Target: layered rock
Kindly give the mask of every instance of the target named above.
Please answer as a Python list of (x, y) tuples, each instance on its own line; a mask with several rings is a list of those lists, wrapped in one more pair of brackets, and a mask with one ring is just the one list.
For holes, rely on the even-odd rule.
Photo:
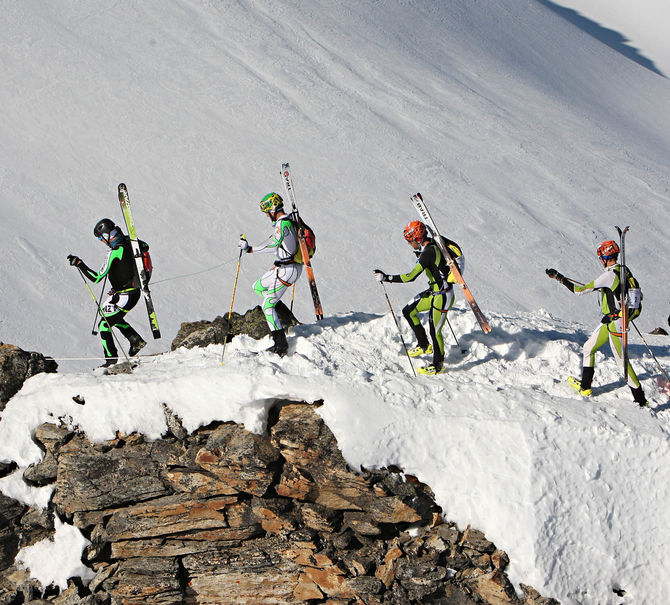
[(27, 352), (14, 345), (0, 343), (0, 411), (4, 410), (6, 404), (21, 388), (25, 380), (41, 372), (56, 372), (58, 367), (55, 361), (36, 352)]
[[(518, 597), (504, 572), (509, 559), (479, 531), (445, 522), (429, 488), (410, 476), (388, 470), (357, 473), (347, 466), (333, 435), (311, 405), (287, 403), (272, 410), (268, 435), (254, 435), (234, 423), (214, 423), (187, 435), (175, 414), (169, 414), (169, 433), (161, 441), (149, 442), (139, 435), (120, 436), (109, 442), (93, 444), (83, 435), (45, 424), (35, 434), (46, 451), (43, 462), (25, 472), (32, 482), (55, 481), (53, 503), (56, 513), (76, 525), (91, 541), (83, 560), (98, 573), (87, 586), (75, 582), (62, 594), (40, 595), (47, 600), (60, 603), (261, 604), (303, 603), (356, 604), (408, 603), (548, 605), (555, 602), (524, 586), (524, 597)], [(33, 584), (5, 588), (5, 602), (18, 602), (34, 590)], [(11, 559), (17, 548), (11, 540), (5, 559)], [(8, 517), (19, 515), (10, 505)]]

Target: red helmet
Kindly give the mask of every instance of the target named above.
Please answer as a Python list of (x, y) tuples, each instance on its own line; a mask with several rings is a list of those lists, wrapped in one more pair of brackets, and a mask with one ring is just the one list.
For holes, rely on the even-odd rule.
[(426, 238), (427, 234), (427, 229), (424, 223), (416, 220), (411, 222), (405, 227), (404, 231), (404, 235), (405, 239), (409, 242), (414, 241), (420, 244), (424, 242)]
[(615, 241), (609, 240), (601, 243), (597, 250), (597, 253), (600, 258), (606, 260), (612, 259), (617, 257), (620, 251), (618, 244)]

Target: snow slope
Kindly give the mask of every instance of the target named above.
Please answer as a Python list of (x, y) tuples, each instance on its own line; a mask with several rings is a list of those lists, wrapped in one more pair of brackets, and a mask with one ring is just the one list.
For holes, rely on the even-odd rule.
[[(653, 328), (667, 315), (667, 294), (656, 264), (666, 241), (659, 226), (668, 223), (670, 83), (609, 49), (534, 0), (480, 4), (462, 0), (448, 3), (256, 2), (206, 4), (196, 1), (130, 3), (105, 1), (89, 6), (63, 1), (46, 4), (32, 0), (4, 5), (0, 33), (3, 123), (0, 129), (0, 213), (2, 339), (63, 358), (99, 355), (99, 342), (89, 334), (96, 308), (65, 255), (75, 253), (97, 268), (106, 254), (90, 232), (102, 215), (121, 221), (115, 187), (123, 180), (128, 186), (140, 235), (153, 246), (156, 309), (167, 342), (182, 321), (213, 317), (229, 309), (238, 234), (245, 231), (252, 243), (262, 241), (270, 231), (256, 204), (267, 191), (282, 188), (278, 172), (283, 161), (291, 161), (300, 208), (320, 237), (316, 267), (327, 313), (380, 310), (383, 304), (370, 277), (375, 265), (391, 271), (409, 268), (400, 229), (415, 216), (407, 198), (418, 189), (433, 206), (441, 228), (466, 249), (471, 284), (485, 310), (528, 311), (544, 306), (568, 320), (585, 315), (581, 300), (555, 304), (556, 284), (545, 279), (543, 269), (552, 265), (584, 282), (599, 271), (592, 251), (600, 240), (614, 236), (614, 224), (631, 224), (629, 261), (645, 288), (647, 311), (641, 322)], [(238, 295), (240, 309), (258, 302), (249, 285), (265, 267), (263, 260), (245, 258)], [(302, 319), (311, 317), (306, 286), (302, 286), (296, 306)], [(140, 308), (130, 317), (147, 329)], [(166, 342), (156, 342), (152, 351), (167, 350)], [(194, 277), (172, 278), (216, 267)]]
[[(62, 374), (33, 378), (2, 414), (3, 456), (24, 466), (40, 456), (28, 434), (40, 421), (67, 413), (95, 439), (136, 429), (157, 437), (163, 428), (159, 402), (169, 400), (192, 427), (216, 417), (241, 421), (253, 430), (262, 430), (267, 405), (279, 397), (326, 399), (322, 411), (353, 465), (397, 464), (431, 484), (450, 518), (479, 527), (512, 556), (514, 576), (567, 603), (614, 603), (611, 587), (620, 581), (634, 602), (668, 602), (667, 588), (654, 579), (667, 574), (667, 396), (655, 387), (656, 368), (634, 333), (633, 353), (659, 417), (634, 408), (611, 360), (598, 366), (596, 398), (586, 403), (573, 396), (562, 379), (579, 366), (579, 347), (598, 318), (596, 303), (572, 295), (543, 274), (549, 265), (583, 282), (599, 274), (595, 246), (615, 236), (613, 226), (630, 224), (628, 261), (645, 292), (645, 311), (637, 323), (644, 332), (666, 321), (668, 296), (662, 270), (670, 208), (670, 82), (622, 56), (534, 0), (369, 3), (339, 0), (209, 3), (195, 1), (95, 2), (5, 2), (0, 27), (1, 108), (0, 139), (0, 340), (58, 357)], [(150, 242), (155, 268), (152, 288), (164, 339), (149, 344), (148, 352), (165, 352), (182, 321), (209, 319), (229, 311), (240, 232), (257, 244), (271, 232), (256, 203), (264, 193), (282, 188), (278, 169), (290, 160), (302, 213), (319, 237), (315, 268), (328, 322), (299, 327), (293, 358), (249, 357), (243, 351), (258, 344), (240, 339), (223, 369), (216, 350), (178, 352), (145, 362), (134, 377), (102, 378), (89, 372), (102, 348), (89, 334), (96, 308), (66, 256), (75, 252), (96, 268), (106, 253), (90, 232), (103, 215), (121, 221), (115, 186), (127, 182), (140, 236)], [(390, 316), (371, 269), (407, 271), (415, 260), (402, 238), (402, 227), (415, 217), (408, 195), (421, 190), (445, 234), (462, 244), (467, 257), (466, 277), (495, 331), (483, 337), (463, 306), (453, 324), (471, 352), (463, 361), (451, 352), (452, 372), (434, 379), (409, 379)], [(250, 287), (268, 260), (244, 257), (234, 308), (244, 310), (258, 302)], [(43, 505), (49, 492), (27, 493), (16, 474), (1, 483), (5, 492)], [(307, 285), (300, 283), (296, 295), (297, 314), (305, 323), (313, 318)], [(396, 310), (422, 286), (389, 287)], [(649, 337), (657, 357), (668, 367), (668, 341)], [(148, 335), (142, 304), (130, 314), (131, 322)], [(112, 405), (135, 394), (137, 409)], [(453, 477), (467, 479), (468, 491), (455, 490)], [(70, 401), (79, 392), (87, 394), (84, 408)]]
[[(662, 403), (653, 413), (633, 405), (613, 361), (599, 359), (594, 400), (579, 399), (563, 379), (566, 369), (580, 367), (580, 327), (558, 320), (545, 312), (512, 316), (493, 315), (495, 330), (487, 337), (477, 329), (473, 315), (460, 306), (452, 315), (452, 324), (466, 355), (449, 346), (446, 375), (412, 378), (392, 316), (359, 313), (337, 315), (317, 324), (298, 326), (290, 337), (291, 355), (283, 360), (270, 353), (249, 354), (270, 344), (241, 336), (228, 345), (224, 365), (220, 366), (220, 345), (145, 358), (132, 375), (106, 376), (96, 373), (37, 375), (10, 402), (0, 423), (0, 459), (17, 461), (20, 469), (0, 482), (2, 492), (39, 506), (48, 503), (50, 488), (29, 491), (21, 478), (24, 469), (43, 455), (30, 437), (35, 425), (61, 417), (96, 440), (112, 439), (116, 432), (140, 431), (156, 439), (166, 430), (162, 404), (167, 403), (191, 430), (217, 417), (242, 422), (251, 431), (262, 432), (271, 403), (280, 399), (325, 401), (319, 411), (335, 434), (352, 468), (397, 465), (430, 485), (449, 519), (481, 529), (512, 557), (511, 576), (567, 603), (666, 603), (670, 595), (664, 579), (670, 572), (667, 556), (670, 485), (669, 397), (647, 380), (649, 395)], [(635, 347), (634, 352), (641, 375), (646, 378), (658, 374), (652, 358)], [(32, 563), (32, 573), (49, 581), (56, 577), (47, 564)], [(667, 343), (656, 347), (667, 367), (670, 359)], [(618, 599), (611, 589), (622, 587), (628, 598)], [(84, 397), (84, 406), (72, 401), (75, 394)], [(33, 551), (29, 560), (40, 561)]]

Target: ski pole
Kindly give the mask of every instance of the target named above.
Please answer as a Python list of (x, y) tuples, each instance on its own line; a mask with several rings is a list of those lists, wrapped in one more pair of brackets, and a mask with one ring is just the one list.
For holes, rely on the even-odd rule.
[(460, 348), (460, 345), (448, 317), (445, 317), (447, 323), (449, 327), (453, 337), (456, 344), (460, 349), (462, 354), (466, 354), (467, 350), (463, 348)]
[[(77, 267), (79, 273), (83, 280), (86, 287), (94, 301), (96, 305), (98, 312), (103, 319), (105, 319), (99, 302), (96, 298), (85, 277), (81, 269)], [(118, 348), (123, 354), (126, 360), (126, 362), (131, 363), (125, 351), (121, 346), (120, 342), (112, 329), (112, 327), (108, 322), (108, 326), (111, 334), (116, 343)]]
[[(230, 325), (234, 302), (240, 269), (243, 251), (244, 250), (240, 249), (234, 283), (233, 291), (229, 313), (225, 336), (224, 335), (224, 340), (221, 358), (220, 365), (223, 365), (224, 355), (230, 329)], [(241, 237), (243, 240), (246, 236), (242, 233)]]
[(403, 336), (390, 300), (383, 282), (379, 282), (382, 287), (389, 307), (393, 318), (399, 333), (400, 337), (402, 343), (408, 359), (413, 374), (416, 378), (416, 373), (413, 366), (408, 350), (407, 346), (404, 340)]
[(661, 365), (651, 349), (648, 344), (641, 332), (631, 319), (630, 323), (634, 326), (634, 327), (638, 334), (641, 338), (656, 363), (670, 385), (670, 378)]
[(294, 304), (295, 290), (296, 284), (294, 283), (292, 287), (291, 303), (290, 308), (290, 310), (292, 314), (293, 304)]
[[(96, 308), (96, 316), (95, 314), (92, 330), (92, 335), (99, 335), (96, 329), (98, 314), (99, 316), (99, 308)], [(105, 276), (101, 290), (100, 297), (99, 297), (101, 300), (105, 289), (107, 280), (107, 276)], [(98, 307), (98, 305), (95, 306)]]

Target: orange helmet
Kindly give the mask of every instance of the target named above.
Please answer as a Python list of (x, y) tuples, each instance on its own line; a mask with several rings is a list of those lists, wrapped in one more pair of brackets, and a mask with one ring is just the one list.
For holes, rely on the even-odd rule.
[(427, 229), (424, 223), (416, 220), (411, 222), (405, 227), (404, 232), (404, 236), (407, 242), (415, 241), (420, 244), (426, 239), (427, 233)]
[(620, 251), (618, 244), (615, 241), (609, 240), (601, 243), (597, 250), (597, 253), (600, 258), (605, 260), (609, 260), (617, 257)]

